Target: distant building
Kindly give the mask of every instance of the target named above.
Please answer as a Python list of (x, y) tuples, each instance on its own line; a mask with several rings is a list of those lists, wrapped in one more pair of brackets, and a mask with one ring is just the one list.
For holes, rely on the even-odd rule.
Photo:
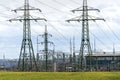
[(12, 71), (17, 70), (17, 68), (18, 60), (16, 59), (7, 59), (3, 60), (5, 59), (0, 59), (0, 70), (11, 70)]
[(87, 69), (90, 65), (90, 61), (89, 63), (90, 56), (91, 58), (91, 60), (92, 64), (91, 62), (92, 68), (94, 71), (120, 71), (120, 54), (94, 54), (91, 56), (86, 55), (85, 57), (86, 61), (86, 67)]

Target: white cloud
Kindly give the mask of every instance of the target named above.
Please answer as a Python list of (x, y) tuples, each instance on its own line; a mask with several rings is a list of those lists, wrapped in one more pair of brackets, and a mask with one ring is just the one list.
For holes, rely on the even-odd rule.
[[(39, 24), (34, 22), (31, 23), (32, 35), (32, 36), (37, 36), (37, 34), (41, 34), (44, 33), (44, 25), (47, 24), (49, 33), (52, 33), (54, 38), (56, 43), (55, 43), (57, 46), (59, 51), (62, 45), (59, 46), (59, 44), (66, 44), (63, 49), (65, 48), (68, 50), (70, 49), (66, 46), (69, 46), (69, 44), (61, 35), (61, 34), (65, 36), (68, 40), (74, 35), (78, 38), (76, 38), (77, 44), (76, 43), (77, 49), (79, 49), (81, 34), (81, 23), (73, 22), (69, 23), (65, 23), (65, 20), (72, 18), (76, 16), (80, 16), (81, 15), (79, 11), (77, 14), (77, 12), (73, 14), (70, 10), (82, 6), (82, 2), (81, 0), (75, 1), (77, 0), (38, 0), (40, 1), (44, 3), (45, 4), (40, 3), (36, 0), (30, 0), (30, 5), (41, 9), (44, 15), (40, 14), (39, 16), (39, 12), (32, 13), (32, 15), (43, 18), (47, 18), (49, 23), (53, 25), (50, 25), (46, 22), (47, 23), (43, 22), (40, 21)], [(17, 41), (22, 41), (15, 38), (17, 38), (21, 39), (22, 37), (22, 23), (18, 22), (8, 23), (10, 22), (4, 22), (7, 18), (8, 21), (10, 18), (14, 18), (18, 16), (18, 15), (22, 15), (21, 12), (17, 14), (13, 13), (15, 12), (10, 12), (10, 9), (15, 9), (18, 7), (22, 6), (24, 2), (23, 1), (25, 0), (2, 0), (0, 4), (0, 12), (1, 10), (0, 17), (0, 37), (5, 38), (2, 40), (6, 40), (9, 39), (12, 41), (10, 42), (8, 44), (8, 42), (5, 44), (6, 41), (2, 41), (0, 45), (0, 49), (4, 49), (3, 53), (5, 50), (6, 55), (11, 56), (8, 54), (12, 53), (16, 55), (20, 54), (19, 53), (18, 48), (21, 44), (22, 43)], [(120, 8), (120, 1), (118, 0), (96, 0), (88, 0), (89, 4), (89, 6), (97, 8), (98, 8), (102, 11), (99, 13), (94, 13), (90, 14), (90, 15), (102, 17), (106, 19), (111, 28), (118, 36), (119, 38), (119, 34), (117, 34), (120, 30), (119, 26)], [(90, 25), (90, 32), (92, 32), (106, 44), (112, 48), (112, 42), (108, 39), (106, 39), (106, 36), (96, 24), (96, 23), (93, 23), (91, 24)], [(113, 39), (116, 37), (111, 33), (109, 29), (106, 25), (105, 23), (100, 21), (101, 22), (97, 22), (98, 25), (102, 28), (107, 35), (108, 36), (114, 41), (116, 45), (119, 42)], [(9, 45), (10, 43), (15, 47), (17, 44), (17, 48), (13, 49), (13, 48), (5, 48), (7, 44)], [(97, 47), (100, 48), (106, 48), (99, 42), (98, 41)], [(34, 37), (33, 41), (34, 45), (36, 45), (35, 42), (35, 37)], [(13, 44), (12, 40), (11, 39), (17, 39), (16, 40)], [(57, 1), (63, 4), (62, 5), (58, 3), (54, 2)], [(94, 40), (92, 36), (91, 41), (91, 42)], [(15, 56), (11, 54), (12, 55), (11, 57)], [(79, 2), (78, 4), (75, 2)], [(117, 49), (119, 50), (118, 46)], [(56, 29), (53, 28), (55, 27)], [(55, 30), (57, 29), (58, 31)], [(2, 20), (3, 22), (1, 22)], [(78, 5), (79, 4), (81, 5)], [(63, 6), (64, 5), (66, 6)], [(54, 40), (53, 41), (54, 43)]]

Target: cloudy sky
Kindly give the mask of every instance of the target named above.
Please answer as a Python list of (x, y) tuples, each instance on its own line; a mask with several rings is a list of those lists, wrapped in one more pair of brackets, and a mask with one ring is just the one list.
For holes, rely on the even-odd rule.
[[(68, 23), (64, 21), (67, 20), (71, 18), (76, 17), (81, 15), (81, 12), (72, 13), (71, 10), (75, 9), (82, 6), (82, 0), (28, 0), (30, 1), (30, 5), (37, 8), (39, 8), (43, 11), (41, 13), (38, 11), (31, 12), (31, 15), (36, 18), (37, 17), (45, 18), (48, 20), (47, 22), (43, 21), (39, 21), (37, 22), (31, 21), (31, 25), (32, 39), (35, 53), (35, 55), (37, 51), (36, 46), (37, 45), (36, 43), (37, 35), (45, 33), (44, 32), (44, 26), (47, 25), (48, 27), (48, 32), (53, 35), (53, 36), (49, 38), (49, 41), (53, 41), (56, 46), (56, 51), (62, 51), (69, 52), (69, 40), (75, 36), (76, 40), (75, 39), (76, 45), (76, 50), (79, 50), (81, 39), (81, 23), (75, 22)], [(88, 6), (91, 7), (96, 8), (100, 10), (100, 12), (90, 12), (89, 15), (93, 17), (98, 17), (103, 18), (107, 21), (102, 21), (90, 22), (89, 26), (90, 28), (90, 39), (92, 48), (93, 50), (93, 44), (95, 39), (96, 43), (96, 47), (97, 51), (108, 51), (108, 52), (113, 50), (113, 44), (115, 44), (116, 51), (120, 51), (120, 35), (120, 18), (119, 20), (120, 14), (120, 1), (118, 0), (88, 0)], [(22, 30), (23, 26), (21, 22), (17, 21), (18, 22), (12, 22), (12, 23), (6, 20), (8, 20), (23, 15), (23, 12), (21, 12), (15, 13), (11, 11), (24, 5), (24, 0), (1, 0), (0, 3), (0, 60), (5, 54), (6, 58), (14, 59), (12, 58), (18, 58), (21, 46), (22, 38)], [(44, 40), (40, 36), (39, 40), (42, 41)]]

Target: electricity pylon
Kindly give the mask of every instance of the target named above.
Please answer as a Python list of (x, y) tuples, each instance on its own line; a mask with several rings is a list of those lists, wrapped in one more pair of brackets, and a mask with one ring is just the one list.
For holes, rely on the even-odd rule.
[(43, 50), (45, 54), (44, 53), (45, 57), (45, 69), (47, 73), (48, 69), (48, 60), (49, 56), (48, 56), (50, 51), (53, 52), (53, 51), (48, 49), (48, 44), (50, 44), (54, 45), (53, 42), (48, 41), (48, 36), (52, 37), (51, 33), (50, 35), (49, 33), (48, 35), (47, 26), (45, 26), (45, 33), (41, 36), (44, 38), (44, 42), (41, 42), (41, 44), (44, 44), (44, 50)]
[(90, 7), (90, 9), (87, 5), (87, 0), (83, 0), (83, 6), (75, 9), (71, 11), (73, 12), (78, 11), (82, 11), (82, 16), (80, 16), (67, 20), (67, 22), (74, 21), (78, 21), (78, 22), (82, 21), (82, 34), (81, 43), (79, 55), (78, 64), (78, 66), (79, 64), (78, 69), (83, 70), (85, 69), (85, 65), (84, 58), (85, 53), (87, 53), (89, 57), (89, 71), (93, 70), (92, 69), (92, 63), (91, 58), (92, 52), (90, 43), (89, 32), (89, 21), (104, 20), (104, 19), (96, 17), (96, 18), (89, 15), (88, 16), (88, 11), (96, 11), (100, 12), (100, 10), (96, 9)]
[(21, 71), (38, 71), (38, 69), (36, 61), (34, 54), (34, 51), (31, 38), (31, 34), (30, 21), (33, 20), (35, 21), (40, 20), (45, 20), (46, 22), (46, 19), (42, 18), (34, 18), (30, 15), (30, 11), (35, 10), (37, 10), (41, 12), (41, 10), (37, 8), (35, 8), (29, 5), (29, 0), (25, 0), (24, 5), (23, 7), (20, 7), (12, 11), (16, 12), (19, 11), (23, 11), (24, 13), (24, 15), (14, 19), (10, 19), (9, 21), (11, 22), (12, 21), (20, 21), (22, 22), (23, 20), (23, 37), (22, 44), (21, 48), (20, 53), (18, 64), (18, 70)]

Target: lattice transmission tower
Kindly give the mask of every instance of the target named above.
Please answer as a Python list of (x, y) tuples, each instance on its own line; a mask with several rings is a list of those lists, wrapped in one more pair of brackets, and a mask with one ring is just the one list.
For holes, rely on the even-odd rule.
[[(55, 46), (53, 42), (49, 41), (49, 37), (52, 37), (52, 35), (48, 33), (47, 26), (45, 26), (45, 30), (44, 34), (38, 36), (40, 36), (45, 39), (43, 40), (45, 41), (39, 42), (39, 40), (37, 40), (37, 45), (41, 44), (40, 45), (44, 45), (44, 49), (43, 50), (39, 50), (38, 51), (37, 55), (38, 53), (38, 61), (39, 59), (39, 53), (40, 55), (42, 51), (43, 54), (42, 55), (44, 58), (42, 62), (44, 63), (40, 66), (42, 66), (42, 69), (40, 70), (48, 72), (46, 71), (52, 71), (52, 66), (53, 68), (52, 64), (54, 64), (54, 52)], [(48, 46), (52, 45), (53, 46), (53, 50), (51, 49), (49, 48), (52, 48)], [(39, 49), (39, 46), (38, 45), (38, 49)], [(51, 60), (51, 58), (52, 58), (52, 59)], [(52, 63), (52, 61), (53, 61), (53, 62)]]
[(19, 11), (23, 11), (24, 13), (24, 15), (17, 18), (12, 19), (8, 20), (11, 22), (12, 21), (19, 21), (23, 22), (23, 37), (22, 44), (21, 48), (20, 53), (18, 64), (18, 70), (21, 71), (38, 71), (38, 69), (34, 53), (34, 51), (31, 38), (31, 34), (30, 21), (35, 20), (33, 21), (41, 20), (45, 20), (46, 22), (46, 19), (42, 18), (37, 17), (39, 18), (32, 18), (34, 17), (30, 15), (30, 11), (37, 10), (41, 12), (41, 10), (37, 8), (33, 7), (29, 5), (29, 0), (25, 0), (24, 5), (24, 6), (18, 8), (12, 11), (16, 12)]
[(49, 69), (48, 67), (49, 65), (48, 60), (50, 51), (51, 51), (53, 50), (49, 50), (48, 47), (49, 44), (53, 44), (53, 42), (49, 41), (48, 40), (49, 35), (51, 38), (52, 36), (53, 35), (49, 34), (48, 35), (47, 26), (45, 26), (45, 33), (41, 36), (44, 38), (44, 42), (40, 42), (43, 44), (44, 44), (44, 48), (43, 52), (44, 50), (45, 60), (45, 69), (46, 73)]
[(89, 56), (89, 71), (93, 70), (92, 69), (92, 63), (91, 58), (92, 52), (90, 43), (89, 30), (89, 21), (104, 20), (104, 19), (96, 17), (91, 16), (87, 13), (90, 11), (96, 11), (100, 12), (100, 10), (99, 9), (95, 9), (91, 7), (88, 7), (87, 2), (87, 0), (83, 0), (83, 6), (75, 9), (71, 11), (73, 12), (73, 13), (77, 11), (82, 11), (82, 15), (80, 16), (78, 16), (74, 18), (67, 20), (67, 22), (74, 21), (78, 21), (78, 22), (82, 21), (82, 32), (81, 43), (79, 55), (78, 64), (78, 70), (82, 70), (80, 71), (85, 70), (85, 65), (84, 56), (86, 52)]

